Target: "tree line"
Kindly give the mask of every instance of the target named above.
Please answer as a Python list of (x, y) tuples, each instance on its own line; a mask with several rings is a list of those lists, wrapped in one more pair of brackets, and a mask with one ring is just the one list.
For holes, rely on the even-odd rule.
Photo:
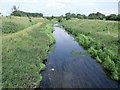
[[(85, 19), (92, 19), (105, 20), (109, 20), (120, 21), (120, 14), (116, 15), (117, 14), (113, 14), (106, 16), (103, 14), (99, 12), (96, 13), (92, 13), (87, 16), (83, 14), (84, 15), (78, 14), (71, 13), (73, 14), (69, 13), (66, 13), (64, 17), (63, 15), (58, 17), (53, 16), (49, 17), (45, 17), (47, 18), (51, 20), (51, 19), (55, 18), (59, 19), (60, 22), (60, 19), (66, 18), (64, 19), (68, 20), (72, 18)], [(25, 16), (38, 17), (43, 17), (43, 14), (41, 13), (32, 13), (16, 10), (18, 11), (13, 11), (11, 14), (11, 16), (22, 16), (20, 17)]]
[(24, 16), (22, 17), (27, 16), (31, 17), (29, 16), (34, 17), (43, 17), (43, 14), (41, 13), (32, 13), (21, 11), (17, 10), (19, 11), (13, 11), (11, 14), (11, 16), (22, 16), (20, 17)]
[[(64, 19), (68, 20), (72, 18), (85, 19), (92, 19), (105, 20), (109, 20), (120, 21), (120, 14), (116, 15), (117, 14), (111, 14), (106, 16), (106, 15), (99, 12), (95, 13), (91, 13), (87, 16), (83, 14), (82, 16), (82, 14), (78, 14), (72, 13), (68, 12), (70, 13), (66, 13), (64, 17), (63, 15), (57, 17), (53, 16), (49, 16), (44, 18), (46, 18), (50, 20), (54, 19), (52, 18), (57, 18), (59, 22), (63, 19)], [(13, 7), (12, 11), (11, 16), (19, 16), (23, 17), (21, 16), (35, 17), (45, 17), (43, 15), (42, 13), (31, 13), (18, 10), (19, 7), (13, 6)]]
[(21, 11), (20, 12), (19, 7), (13, 6), (11, 16), (16, 16), (25, 17), (23, 16), (32, 17), (43, 17), (43, 14), (41, 13), (32, 13)]
[(120, 21), (120, 14), (116, 15), (117, 14), (111, 14), (106, 16), (106, 15), (99, 12), (95, 13), (91, 13), (87, 16), (83, 14), (84, 15), (78, 14), (73, 14), (75, 13), (70, 14), (72, 13), (66, 13), (65, 16), (66, 20), (68, 20), (72, 18), (85, 19), (92, 19), (105, 20), (111, 20)]

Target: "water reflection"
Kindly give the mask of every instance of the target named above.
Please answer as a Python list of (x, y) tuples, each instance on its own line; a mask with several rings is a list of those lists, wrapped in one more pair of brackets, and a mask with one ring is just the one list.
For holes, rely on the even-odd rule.
[(68, 34), (67, 32), (58, 25), (56, 25), (58, 24), (54, 25), (54, 30), (53, 35), (55, 39), (56, 43), (55, 44), (51, 49), (48, 55), (47, 61), (46, 63), (46, 67), (45, 71), (42, 72), (43, 79), (40, 85), (41, 88), (117, 88), (118, 86), (117, 82), (116, 82), (112, 80), (107, 76), (106, 75), (103, 70), (101, 66), (92, 58), (87, 54), (82, 54), (76, 55), (72, 53), (73, 51), (78, 53), (86, 53), (86, 51), (80, 46), (79, 45), (74, 39), (74, 38), (69, 35)]

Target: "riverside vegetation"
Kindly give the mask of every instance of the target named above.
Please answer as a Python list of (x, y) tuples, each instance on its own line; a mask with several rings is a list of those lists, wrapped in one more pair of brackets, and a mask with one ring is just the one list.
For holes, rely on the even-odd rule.
[(120, 40), (118, 38), (118, 25), (119, 23), (115, 21), (96, 20), (94, 20), (76, 19), (73, 19), (69, 20), (63, 20), (62, 24), (66, 31), (73, 35), (80, 45), (81, 45), (86, 49), (87, 49), (91, 56), (95, 58), (97, 62), (101, 63), (105, 70), (112, 79), (116, 80), (120, 80), (120, 55), (118, 55), (118, 51), (120, 43)]
[(41, 18), (34, 18), (20, 17), (8, 16), (10, 17), (2, 17), (2, 34), (3, 32), (2, 39), (2, 78), (3, 88), (33, 88), (37, 86), (40, 82), (42, 79), (41, 74), (40, 76), (40, 71), (44, 69), (45, 67), (44, 63), (43, 62), (47, 57), (47, 53), (49, 49), (50, 45), (54, 43), (54, 39), (52, 36), (52, 29), (53, 31), (52, 23), (45, 19)]
[(52, 35), (53, 27), (53, 22), (56, 22), (57, 19), (60, 23), (62, 20), (62, 24), (67, 31), (74, 36), (78, 43), (82, 45), (83, 47), (87, 49), (91, 56), (93, 56), (98, 62), (102, 64), (106, 71), (108, 72), (112, 79), (119, 80), (120, 80), (120, 55), (118, 55), (118, 46), (120, 45), (120, 41), (118, 38), (118, 22), (114, 21), (96, 20), (81, 19), (79, 14), (79, 19), (73, 18), (75, 19), (72, 19), (66, 16), (66, 20), (65, 21), (63, 17), (49, 19), (52, 21), (51, 22), (44, 18), (45, 19), (38, 17), (31, 17), (27, 14), (26, 17), (9, 16), (5, 17), (1, 17), (2, 21), (2, 83), (3, 88), (33, 88), (37, 86), (42, 79), (42, 77), (39, 73), (45, 68), (44, 61), (47, 57), (47, 53), (51, 44), (53, 44), (55, 40), (54, 39)]

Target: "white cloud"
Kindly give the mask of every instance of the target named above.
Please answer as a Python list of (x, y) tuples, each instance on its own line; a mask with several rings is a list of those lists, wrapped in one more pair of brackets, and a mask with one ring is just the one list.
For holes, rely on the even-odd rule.
[(90, 1), (86, 0), (82, 0), (81, 3), (84, 2), (88, 3), (91, 2), (119, 2), (119, 0), (88, 0)]
[[(42, 12), (41, 11), (46, 14), (46, 13), (51, 15), (51, 13), (54, 14), (62, 14), (66, 12), (74, 12), (78, 13), (80, 12), (85, 13), (97, 11), (102, 11), (104, 13), (112, 13), (117, 12), (117, 2), (120, 0), (0, 0), (0, 13), (1, 11), (4, 15), (9, 13), (9, 9), (13, 6), (12, 5), (20, 6), (20, 11), (22, 8), (23, 12), (24, 10), (29, 11), (38, 11)], [(109, 5), (109, 2), (114, 2), (114, 3)], [(108, 4), (106, 3), (107, 1), (108, 3)], [(109, 8), (107, 7), (108, 5), (109, 7)], [(112, 8), (114, 9), (111, 9)]]
[(67, 6), (65, 4), (59, 3), (50, 3), (45, 5), (50, 8), (54, 8), (58, 9), (65, 8)]
[(73, 2), (74, 3), (76, 1), (80, 3), (84, 3), (95, 2), (119, 2), (119, 0), (88, 0), (90, 1), (86, 0), (73, 0), (75, 1), (71, 0), (0, 0), (0, 2), (5, 2), (3, 3), (10, 2), (16, 2), (29, 3), (35, 3), (33, 2), (41, 3), (42, 2), (51, 3), (55, 2), (53, 3), (62, 3), (67, 4)]
[(45, 0), (45, 3), (46, 7), (52, 8), (61, 9), (66, 7), (70, 4), (68, 3), (71, 3), (71, 0)]
[(1, 0), (0, 2), (3, 3), (13, 3), (11, 2), (16, 3), (14, 2), (23, 3), (34, 3), (39, 1), (37, 0)]

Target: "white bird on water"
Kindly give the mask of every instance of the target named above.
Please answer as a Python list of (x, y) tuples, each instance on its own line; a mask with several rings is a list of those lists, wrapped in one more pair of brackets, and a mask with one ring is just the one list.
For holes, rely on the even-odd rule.
[(53, 68), (50, 70), (54, 72), (55, 69)]

